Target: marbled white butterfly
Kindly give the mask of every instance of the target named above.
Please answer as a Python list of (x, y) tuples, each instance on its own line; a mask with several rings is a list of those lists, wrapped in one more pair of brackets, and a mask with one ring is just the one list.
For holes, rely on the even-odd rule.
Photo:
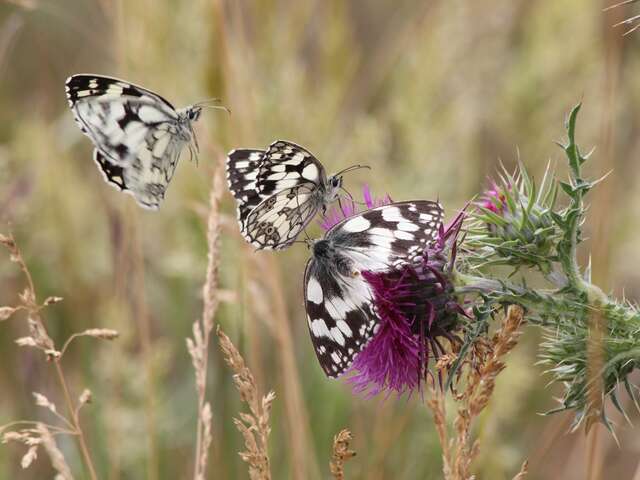
[(337, 377), (344, 373), (375, 334), (379, 325), (373, 302), (373, 292), (361, 272), (379, 273), (391, 271), (418, 259), (427, 244), (435, 239), (443, 219), (443, 208), (437, 203), (429, 201), (409, 201), (394, 203), (369, 210), (344, 219), (329, 230), (323, 238), (312, 243), (312, 257), (307, 264), (304, 277), (305, 305), (309, 330), (318, 359), (327, 377)]
[(68, 78), (66, 82), (66, 95), (73, 114), (82, 131), (91, 139), (95, 147), (94, 158), (107, 182), (120, 190), (131, 194), (142, 207), (156, 210), (163, 199), (183, 148), (188, 144), (193, 157), (198, 148), (192, 124), (199, 118), (204, 104), (197, 104), (178, 109), (161, 96), (144, 88), (119, 79), (91, 74), (78, 74)]
[(321, 163), (306, 149), (291, 142), (279, 140), (271, 144), (267, 150), (237, 149), (228, 153), (226, 166), (228, 185), (237, 202), (238, 216), (241, 232), (247, 241), (258, 249), (284, 249), (291, 245), (320, 209), (325, 212), (328, 205), (340, 198), (338, 193), (342, 186), (342, 174), (353, 169), (366, 168), (358, 165), (350, 167), (332, 176), (327, 175)]

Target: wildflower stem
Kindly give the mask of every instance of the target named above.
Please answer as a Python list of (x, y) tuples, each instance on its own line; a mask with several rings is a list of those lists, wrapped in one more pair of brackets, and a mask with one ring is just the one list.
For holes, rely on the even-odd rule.
[(54, 362), (56, 373), (63, 392), (67, 408), (69, 412), (75, 432), (77, 436), (82, 456), (84, 460), (85, 464), (88, 469), (91, 480), (96, 480), (98, 479), (92, 459), (85, 440), (84, 434), (80, 425), (79, 418), (79, 412), (74, 408), (74, 404), (72, 400), (62, 368), (58, 358)]

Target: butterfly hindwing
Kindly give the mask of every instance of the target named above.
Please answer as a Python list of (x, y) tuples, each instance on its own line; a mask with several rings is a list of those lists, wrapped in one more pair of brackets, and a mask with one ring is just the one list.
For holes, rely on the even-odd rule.
[(318, 359), (327, 376), (336, 377), (345, 372), (377, 331), (378, 321), (374, 306), (372, 289), (363, 277), (363, 272), (390, 272), (408, 263), (414, 264), (428, 244), (436, 240), (443, 216), (443, 211), (439, 203), (427, 201), (397, 202), (372, 209), (344, 219), (327, 232), (324, 239), (314, 243), (312, 259), (308, 263), (305, 275), (305, 304), (311, 337)]
[(192, 140), (189, 120), (183, 116), (164, 98), (148, 90), (125, 81), (109, 77), (82, 74), (70, 77), (66, 83), (67, 99), (81, 130), (93, 141), (97, 152), (94, 157), (108, 182), (133, 195), (141, 206), (152, 209), (158, 208), (173, 175), (182, 149)]
[(128, 190), (123, 174), (123, 167), (117, 165), (112, 163), (98, 150), (94, 148), (94, 160), (100, 169), (105, 179), (108, 183), (121, 191)]
[(345, 281), (338, 276), (334, 268), (312, 259), (308, 263), (305, 272), (305, 305), (309, 330), (316, 355), (322, 368), (327, 376), (334, 378), (344, 373), (351, 365), (356, 355), (365, 347), (369, 340), (376, 332), (378, 323), (373, 305), (373, 294), (369, 286), (362, 277), (354, 277)]
[(290, 245), (316, 214), (321, 205), (318, 200), (315, 183), (305, 182), (283, 190), (266, 198), (257, 206), (249, 212), (244, 223), (242, 233), (248, 242), (260, 249), (283, 249)]

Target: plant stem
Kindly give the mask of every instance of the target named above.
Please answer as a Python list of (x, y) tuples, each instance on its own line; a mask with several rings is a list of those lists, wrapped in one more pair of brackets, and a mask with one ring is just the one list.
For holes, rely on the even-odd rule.
[(58, 360), (54, 360), (55, 368), (58, 379), (64, 394), (65, 400), (73, 426), (78, 437), (78, 440), (82, 456), (88, 469), (91, 480), (97, 480), (98, 478), (88, 449), (86, 443), (83, 432), (80, 425), (78, 412), (74, 407), (62, 368)]

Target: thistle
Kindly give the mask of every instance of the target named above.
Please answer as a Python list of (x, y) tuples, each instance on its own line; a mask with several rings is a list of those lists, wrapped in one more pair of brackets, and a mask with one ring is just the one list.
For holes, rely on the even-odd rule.
[(559, 232), (552, 215), (557, 196), (557, 185), (551, 177), (548, 166), (540, 186), (536, 186), (521, 164), (516, 174), (511, 174), (503, 168), (498, 180), (491, 180), (491, 187), (484, 192), (476, 206), (475, 223), (468, 231), (471, 235), (469, 247), (476, 252), (476, 263), (480, 265), (486, 264), (483, 258), (487, 253), (496, 256), (491, 260), (495, 264), (502, 264), (518, 267), (524, 266), (537, 268), (546, 273), (550, 272), (552, 264), (556, 257), (554, 246), (558, 238)]
[[(529, 323), (544, 328), (546, 340), (541, 346), (541, 363), (548, 367), (548, 373), (566, 388), (559, 407), (550, 413), (569, 409), (575, 412), (575, 428), (583, 424), (588, 428), (596, 421), (601, 421), (613, 432), (605, 407), (607, 399), (626, 416), (617, 397), (617, 386), (622, 385), (638, 408), (637, 387), (629, 380), (629, 374), (640, 366), (640, 313), (635, 305), (612, 298), (591, 282), (590, 267), (582, 268), (577, 261), (577, 250), (582, 240), (581, 228), (586, 216), (584, 197), (599, 181), (590, 181), (582, 177), (582, 167), (589, 157), (581, 152), (574, 138), (579, 105), (572, 110), (567, 123), (568, 142), (562, 145), (570, 167), (569, 181), (559, 182), (552, 178), (548, 169), (540, 185), (536, 185), (521, 164), (514, 175), (504, 173), (481, 198), (477, 210), (473, 213), (465, 242), (461, 247), (465, 253), (454, 275), (457, 293), (478, 292), (476, 320), (486, 322), (500, 305), (516, 303), (524, 306)], [(547, 282), (546, 288), (533, 288), (526, 283), (525, 277), (505, 276), (491, 267), (505, 264), (523, 272), (527, 269), (542, 271)], [(479, 336), (466, 330), (463, 351)], [(569, 201), (563, 208), (555, 204), (560, 190)]]

